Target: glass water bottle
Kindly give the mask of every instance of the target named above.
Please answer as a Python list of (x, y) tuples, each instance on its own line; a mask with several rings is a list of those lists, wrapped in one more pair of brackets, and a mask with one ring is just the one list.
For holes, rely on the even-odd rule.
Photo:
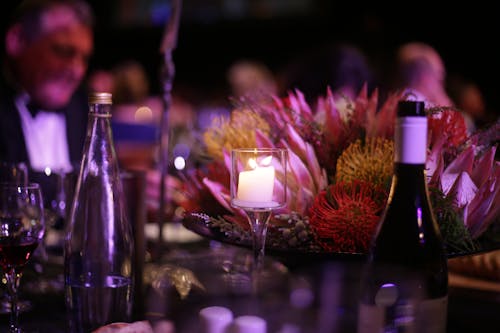
[(425, 164), (427, 153), (427, 119), (423, 102), (401, 101), (398, 105), (398, 114), (395, 131), (395, 144), (394, 171), (390, 193), (385, 211), (378, 226), (361, 282), (361, 296), (358, 315), (358, 332), (425, 333), (446, 332), (448, 283), (447, 268), (447, 260), (439, 229), (434, 217), (429, 200), (426, 178)]
[(64, 249), (66, 305), (71, 332), (88, 332), (112, 322), (126, 322), (131, 320), (133, 300), (133, 240), (131, 226), (128, 221), (124, 205), (124, 199), (117, 158), (114, 147), (110, 122), (111, 116), (112, 96), (108, 93), (94, 93), (89, 96), (89, 123), (80, 170), (70, 214)]

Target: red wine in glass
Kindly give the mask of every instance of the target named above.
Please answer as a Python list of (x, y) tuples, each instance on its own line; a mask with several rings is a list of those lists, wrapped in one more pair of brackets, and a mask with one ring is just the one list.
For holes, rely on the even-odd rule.
[(18, 290), (23, 268), (30, 259), (39, 242), (42, 241), (45, 229), (45, 224), (43, 212), (43, 201), (40, 186), (34, 183), (30, 184), (24, 184), (0, 183), (0, 264), (5, 278), (11, 306), (10, 325), (9, 323), (10, 332), (20, 332), (18, 316), (20, 310), (17, 303), (18, 297)]
[(0, 238), (0, 264), (3, 270), (7, 271), (11, 269), (21, 269), (27, 262), (36, 248), (38, 244), (38, 239), (31, 237), (16, 237), (12, 238)]
[[(38, 239), (34, 237), (0, 237), (0, 267), (3, 272), (6, 272), (13, 269), (19, 272), (26, 264), (38, 245)], [(10, 300), (7, 298), (2, 299), (2, 309), (1, 313), (10, 313), (11, 307)], [(25, 311), (32, 307), (29, 302), (18, 300), (17, 305), (19, 311)]]

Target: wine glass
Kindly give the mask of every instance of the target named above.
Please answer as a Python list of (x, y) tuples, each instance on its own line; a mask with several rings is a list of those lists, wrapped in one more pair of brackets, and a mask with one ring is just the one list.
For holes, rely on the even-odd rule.
[(255, 275), (262, 271), (263, 267), (267, 226), (273, 211), (286, 206), (286, 186), (287, 150), (280, 148), (240, 148), (232, 150), (231, 159), (231, 174), (230, 178), (231, 196), (231, 205), (243, 211), (247, 217), (250, 224), (253, 241), (253, 266), (252, 270)]
[(7, 288), (11, 303), (10, 328), (10, 332), (21, 332), (18, 323), (18, 318), (19, 310), (17, 304), (17, 293), (23, 269), (36, 248), (42, 240), (45, 229), (43, 210), (43, 201), (40, 187), (37, 183), (25, 184), (0, 183), (0, 262), (7, 284)]
[[(0, 183), (26, 184), (28, 181), (28, 166), (23, 162), (16, 162), (0, 161)], [(2, 290), (2, 292), (0, 295), (0, 314), (7, 314), (11, 312), (10, 304), (10, 300), (8, 297), (7, 293)], [(29, 310), (31, 306), (30, 302), (26, 300), (18, 300), (17, 304), (19, 312), (23, 312)]]

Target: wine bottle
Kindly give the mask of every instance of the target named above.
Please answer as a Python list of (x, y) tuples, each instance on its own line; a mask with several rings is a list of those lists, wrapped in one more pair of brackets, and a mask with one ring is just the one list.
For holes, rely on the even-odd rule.
[(419, 332), (434, 333), (446, 331), (448, 288), (447, 261), (445, 250), (429, 199), (425, 166), (427, 146), (427, 119), (423, 102), (415, 101), (399, 101), (395, 132), (394, 172), (388, 201), (383, 215), (378, 225), (370, 250), (361, 281), (360, 300), (358, 316), (358, 332)]
[(83, 155), (68, 224), (64, 247), (66, 304), (69, 320), (69, 332), (90, 332), (101, 326), (114, 322), (126, 322), (131, 320), (133, 300), (133, 240), (131, 226), (128, 221), (124, 205), (124, 197), (117, 158), (113, 144), (110, 120), (111, 116), (112, 96), (108, 93), (94, 93), (89, 96), (89, 121)]

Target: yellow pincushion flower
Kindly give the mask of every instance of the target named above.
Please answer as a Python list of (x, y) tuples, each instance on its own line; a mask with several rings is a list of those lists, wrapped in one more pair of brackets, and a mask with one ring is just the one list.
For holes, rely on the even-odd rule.
[(256, 147), (255, 131), (258, 129), (267, 137), (270, 133), (270, 126), (265, 120), (256, 113), (250, 110), (234, 110), (229, 119), (223, 117), (214, 119), (212, 125), (203, 135), (204, 140), (208, 153), (212, 158), (221, 160), (223, 157), (223, 149), (230, 150), (233, 148)]
[(393, 167), (392, 165), (394, 146), (392, 141), (382, 138), (367, 138), (364, 144), (358, 139), (353, 143), (342, 153), (337, 162), (336, 173), (336, 181), (350, 182), (355, 180), (364, 181), (379, 186), (386, 186), (390, 181)]

